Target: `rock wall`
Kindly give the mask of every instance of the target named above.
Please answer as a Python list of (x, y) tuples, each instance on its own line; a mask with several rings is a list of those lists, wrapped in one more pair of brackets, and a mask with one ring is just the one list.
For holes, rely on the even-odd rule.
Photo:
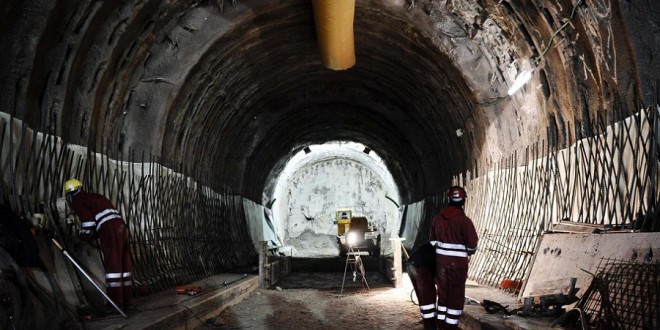
[(337, 208), (349, 207), (353, 209), (354, 215), (361, 214), (376, 222), (384, 239), (399, 230), (398, 206), (386, 197), (396, 196), (396, 192), (389, 189), (383, 178), (363, 164), (346, 158), (334, 158), (311, 163), (296, 171), (289, 182), (286, 200), (277, 202), (288, 207), (275, 212), (276, 221), (283, 225), (285, 245), (291, 245), (294, 250), (293, 256), (307, 256), (338, 255), (338, 246), (335, 238), (336, 234), (335, 215)]

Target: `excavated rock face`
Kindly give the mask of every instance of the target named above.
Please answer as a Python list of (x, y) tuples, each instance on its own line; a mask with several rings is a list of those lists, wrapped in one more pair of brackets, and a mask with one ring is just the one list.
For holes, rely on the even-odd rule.
[[(593, 132), (595, 123), (613, 121), (653, 102), (653, 82), (660, 77), (659, 5), (657, 1), (551, 0), (357, 0), (354, 29), (357, 64), (347, 71), (331, 71), (321, 66), (310, 0), (163, 1), (159, 0), (93, 1), (32, 0), (28, 1), (2, 1), (0, 12), (3, 93), (0, 97), (0, 109), (25, 120), (32, 128), (63, 136), (65, 140), (108, 153), (146, 152), (157, 155), (167, 167), (183, 164), (199, 180), (217, 189), (229, 188), (235, 193), (259, 201), (265, 186), (292, 155), (306, 145), (341, 140), (360, 142), (381, 155), (399, 186), (403, 203), (440, 193), (452, 176), (550, 135), (557, 147)], [(519, 71), (534, 68), (533, 79), (511, 97), (504, 97)]]

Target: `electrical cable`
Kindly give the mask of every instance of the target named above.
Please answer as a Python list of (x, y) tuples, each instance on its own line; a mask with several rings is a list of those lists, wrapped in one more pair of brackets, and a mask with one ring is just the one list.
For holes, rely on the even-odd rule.
[(479, 105), (489, 107), (487, 106), (492, 106), (500, 103), (506, 99), (510, 97), (508, 96), (499, 96), (501, 97), (497, 97), (488, 101), (480, 102), (478, 102)]
[(549, 38), (548, 44), (541, 54), (534, 59), (534, 64), (537, 65), (545, 54), (546, 54), (552, 44), (553, 41), (556, 35), (568, 25), (575, 15), (577, 7), (582, 3), (582, 0), (578, 0), (578, 1), (574, 6), (572, 10), (571, 14), (569, 18), (559, 29), (555, 31), (550, 39)]
[[(558, 33), (566, 27), (571, 21), (574, 17), (578, 6), (582, 3), (583, 0), (578, 0), (574, 6), (569, 17), (560, 28), (555, 31), (549, 40), (547, 45), (540, 55), (537, 56), (533, 59), (534, 65), (538, 66), (538, 65), (549, 49)], [(481, 106), (488, 107), (496, 105), (509, 98), (509, 96), (500, 96), (487, 101), (479, 102), (477, 103)]]

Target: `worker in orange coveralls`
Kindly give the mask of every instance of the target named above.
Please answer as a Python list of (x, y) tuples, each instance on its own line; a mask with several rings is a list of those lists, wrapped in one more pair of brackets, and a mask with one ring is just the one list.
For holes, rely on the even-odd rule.
[[(64, 188), (67, 198), (74, 212), (79, 218), (81, 223), (80, 238), (86, 240), (98, 237), (100, 247), (104, 260), (106, 287), (106, 292), (116, 305), (125, 310), (129, 308), (132, 295), (132, 270), (129, 241), (129, 230), (123, 218), (107, 198), (99, 194), (86, 192), (82, 188), (82, 184), (77, 178), (66, 181)], [(106, 314), (116, 312), (106, 304)]]
[(418, 300), (420, 312), (425, 330), (436, 330), (436, 291), (434, 275), (435, 273), (435, 248), (429, 241), (421, 246), (411, 254), (408, 260), (408, 272)]
[(465, 283), (467, 279), (469, 256), (476, 252), (478, 239), (476, 231), (471, 219), (466, 216), (463, 210), (463, 206), (467, 197), (466, 191), (461, 186), (454, 186), (448, 191), (449, 203), (433, 220), (430, 235), (430, 241), (435, 246), (436, 262), (437, 308), (438, 329), (458, 329), (459, 320), (463, 310), (465, 299)]

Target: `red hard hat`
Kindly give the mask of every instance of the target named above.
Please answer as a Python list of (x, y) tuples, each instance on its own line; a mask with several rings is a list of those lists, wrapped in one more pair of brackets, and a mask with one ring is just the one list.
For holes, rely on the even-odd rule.
[(467, 198), (467, 196), (466, 192), (463, 187), (457, 186), (453, 186), (453, 187), (449, 189), (447, 196), (453, 201), (460, 201), (466, 198)]

